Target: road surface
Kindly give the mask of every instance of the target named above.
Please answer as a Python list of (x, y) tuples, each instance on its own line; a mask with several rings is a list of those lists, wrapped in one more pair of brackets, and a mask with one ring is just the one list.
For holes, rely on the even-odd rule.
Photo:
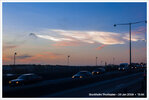
[[(43, 95), (43, 97), (103, 97), (103, 96), (107, 97), (112, 95), (113, 94), (111, 93), (116, 93), (116, 97), (117, 95), (117, 94), (122, 92), (125, 93), (133, 93), (137, 91), (138, 91), (139, 94), (141, 92), (138, 90), (142, 89), (142, 72), (138, 73), (137, 73), (130, 75), (125, 76), (112, 79), (104, 81), (91, 84), (81, 87), (77, 88), (70, 89), (65, 91), (58, 92), (58, 93)], [(109, 92), (111, 95), (108, 95)], [(136, 95), (138, 94), (133, 94)], [(104, 94), (106, 95), (103, 95)]]

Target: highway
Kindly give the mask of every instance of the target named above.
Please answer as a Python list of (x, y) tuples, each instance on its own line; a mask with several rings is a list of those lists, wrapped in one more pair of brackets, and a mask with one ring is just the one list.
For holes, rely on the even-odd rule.
[[(142, 81), (142, 76), (143, 72), (135, 73), (130, 73), (124, 72), (114, 71), (112, 72), (108, 72), (101, 75), (93, 78), (94, 79), (84, 80), (80, 81), (74, 80), (70, 77), (60, 79), (50, 80), (45, 80), (38, 83), (27, 85), (15, 87), (4, 86), (3, 89), (3, 97), (89, 97), (89, 94), (90, 93), (106, 93), (112, 92), (110, 93), (116, 92), (122, 88), (131, 87), (129, 86), (136, 84), (140, 90), (141, 86), (139, 87)], [(127, 92), (125, 88), (125, 91), (121, 91), (123, 92)], [(95, 96), (90, 96), (90, 97), (94, 97)], [(135, 88), (134, 86), (133, 90)]]
[[(104, 81), (91, 84), (81, 87), (71, 89), (64, 91), (63, 91), (56, 93), (42, 96), (45, 97), (103, 97), (103, 95), (101, 96), (102, 95), (98, 96), (95, 96), (95, 94), (110, 93), (133, 93), (137, 91), (138, 88), (138, 93), (140, 93), (139, 89), (143, 88), (142, 87), (142, 73), (137, 73), (135, 74), (129, 75), (121, 77), (116, 78), (109, 80)], [(106, 97), (108, 97), (107, 94)], [(132, 89), (133, 87), (133, 91)]]

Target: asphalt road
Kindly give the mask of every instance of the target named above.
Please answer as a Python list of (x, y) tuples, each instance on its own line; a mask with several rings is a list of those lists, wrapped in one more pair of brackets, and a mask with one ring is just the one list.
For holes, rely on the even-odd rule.
[[(54, 84), (58, 83), (65, 82), (65, 83), (72, 80), (72, 78), (70, 77), (65, 77), (67, 78), (63, 78), (51, 80), (45, 80), (37, 83), (25, 85), (23, 86), (13, 87), (7, 86), (3, 86), (3, 90), (4, 94), (6, 92), (13, 92), (18, 90), (22, 90), (28, 88), (36, 87), (45, 86), (48, 84)], [(112, 72), (108, 72), (101, 75), (106, 76), (114, 74), (118, 74), (123, 73), (118, 71), (114, 71)]]
[(14, 87), (6, 86), (3, 87), (3, 92), (13, 92), (18, 90), (22, 90), (28, 88), (38, 87), (46, 85), (49, 83), (52, 84), (59, 83), (63, 81), (64, 82), (70, 81), (71, 79), (71, 77), (66, 77), (66, 78), (51, 80), (45, 80), (37, 83), (25, 85), (23, 86), (18, 86)]
[[(23, 86), (17, 87), (15, 87), (3, 86), (3, 97), (88, 97), (89, 93), (95, 93), (110, 92), (110, 91), (113, 92), (117, 91), (119, 88), (120, 87), (129, 87), (130, 85), (134, 85), (136, 82), (139, 85), (142, 80), (142, 72), (136, 73), (128, 73), (116, 71), (112, 72), (109, 72), (102, 74), (100, 78), (103, 78), (103, 80), (96, 80), (91, 83), (88, 81), (83, 81), (82, 84), (78, 82), (80, 82), (81, 81), (76, 81), (71, 79), (71, 77), (61, 79), (51, 80), (47, 80), (37, 83)], [(121, 91), (124, 92), (127, 90), (125, 88), (125, 91)], [(98, 76), (97, 78), (99, 78)]]
[[(111, 97), (113, 92), (114, 93), (116, 94), (116, 97), (118, 93), (135, 93), (133, 92), (137, 93), (137, 92), (139, 93), (143, 91), (139, 91), (142, 87), (142, 72), (139, 73), (137, 73), (130, 75), (120, 77), (108, 80), (107, 80), (100, 82), (95, 83), (80, 87), (71, 89), (64, 91), (59, 92), (52, 94), (43, 95), (42, 97)], [(130, 94), (127, 94), (127, 96), (131, 97)], [(138, 94), (134, 94), (135, 97)], [(111, 93), (109, 96), (108, 93)], [(104, 93), (105, 95), (102, 94)]]

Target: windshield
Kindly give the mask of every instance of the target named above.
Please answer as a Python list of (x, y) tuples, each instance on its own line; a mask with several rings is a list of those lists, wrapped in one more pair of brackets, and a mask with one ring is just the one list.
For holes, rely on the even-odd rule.
[(17, 78), (19, 79), (27, 79), (32, 75), (22, 75)]
[(126, 67), (128, 65), (126, 64), (121, 64), (120, 67)]
[(103, 71), (105, 69), (97, 69), (94, 71)]
[(80, 72), (77, 74), (87, 74), (87, 72)]

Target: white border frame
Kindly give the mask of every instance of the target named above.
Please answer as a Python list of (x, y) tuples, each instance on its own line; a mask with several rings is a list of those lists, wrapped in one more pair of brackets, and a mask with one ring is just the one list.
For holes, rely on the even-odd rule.
[[(2, 3), (5, 2), (147, 2), (147, 11), (149, 11), (149, 1), (147, 0), (124, 0), (126, 1), (122, 0), (113, 0), (115, 1), (109, 0), (70, 0), (72, 1), (68, 0), (1, 0), (0, 3), (0, 47), (1, 45), (0, 50), (0, 68), (1, 66), (0, 73), (0, 77), (1, 75), (0, 80), (1, 78), (0, 85), (0, 90), (1, 88), (0, 95), (0, 99), (5, 100), (10, 100), (8, 99), (15, 100), (20, 100), (20, 99), (24, 100), (28, 99), (33, 100), (50, 99), (54, 99), (59, 100), (59, 99), (64, 100), (68, 99), (67, 100), (71, 99), (74, 100), (78, 99), (87, 100), (93, 99), (96, 100), (94, 99), (99, 100), (99, 99), (102, 100), (128, 100), (128, 99), (135, 100), (149, 100), (149, 87), (147, 84), (147, 98), (2, 98)], [(147, 12), (147, 59), (148, 57), (149, 56), (148, 51), (148, 38), (149, 40), (148, 31), (149, 27), (148, 22), (149, 24), (148, 20), (149, 22), (149, 15)], [(149, 83), (149, 71), (148, 64), (149, 60), (148, 58), (147, 60), (147, 83)]]

